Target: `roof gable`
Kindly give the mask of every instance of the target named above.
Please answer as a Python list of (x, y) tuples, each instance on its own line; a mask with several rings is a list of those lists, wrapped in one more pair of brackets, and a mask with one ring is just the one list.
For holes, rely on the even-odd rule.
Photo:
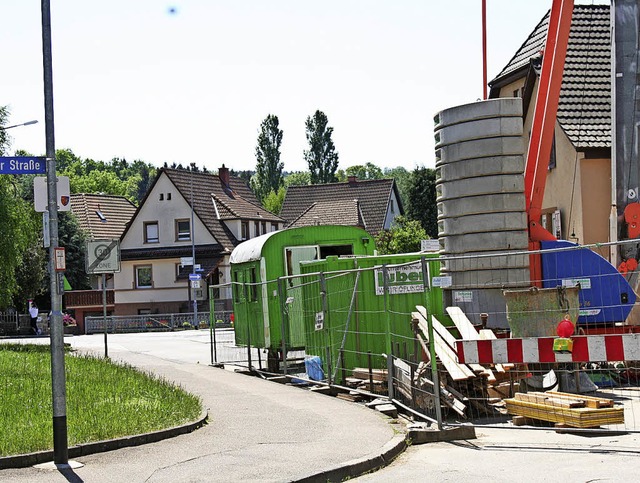
[(145, 204), (161, 176), (166, 176), (189, 205), (193, 199), (193, 212), (205, 226), (210, 233), (226, 251), (230, 251), (240, 242), (222, 220), (240, 219), (268, 221), (283, 223), (282, 219), (266, 210), (262, 207), (245, 181), (240, 178), (230, 176), (228, 185), (224, 183), (219, 175), (194, 171), (163, 168), (158, 171), (156, 178), (146, 194), (135, 216), (140, 212), (140, 208)]
[[(333, 212), (331, 218), (338, 221), (341, 225), (351, 224), (346, 222), (346, 216), (353, 212), (349, 204), (336, 204), (336, 202), (351, 202), (357, 200), (363, 223), (369, 233), (375, 235), (383, 229), (390, 199), (395, 192), (396, 200), (400, 200), (394, 179), (382, 179), (311, 185), (300, 185), (288, 186), (280, 216), (291, 224), (311, 209), (315, 210), (317, 217), (322, 211), (324, 217), (330, 215), (325, 212), (333, 206)], [(402, 213), (402, 207), (398, 206), (400, 213)], [(313, 203), (320, 204), (312, 208)]]
[[(575, 148), (611, 148), (611, 60), (610, 7), (606, 5), (575, 5), (573, 15), (557, 115), (558, 122)], [(549, 18), (548, 12), (498, 76), (489, 83), (492, 91), (491, 97), (497, 97), (500, 88), (518, 78), (524, 77), (533, 59), (539, 55), (545, 44)]]

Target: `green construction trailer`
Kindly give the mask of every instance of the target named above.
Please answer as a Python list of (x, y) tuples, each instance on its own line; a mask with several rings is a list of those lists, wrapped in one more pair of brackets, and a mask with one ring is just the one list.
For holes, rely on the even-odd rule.
[(302, 314), (300, 262), (323, 259), (332, 256), (374, 255), (375, 241), (365, 230), (353, 226), (321, 225), (280, 230), (256, 237), (238, 245), (230, 255), (236, 344), (268, 349), (269, 368), (274, 368), (288, 351), (306, 348), (306, 337)]

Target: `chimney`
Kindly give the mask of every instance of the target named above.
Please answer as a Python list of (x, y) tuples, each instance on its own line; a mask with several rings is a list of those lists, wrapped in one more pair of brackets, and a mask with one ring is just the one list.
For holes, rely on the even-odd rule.
[(229, 187), (229, 169), (225, 167), (224, 163), (220, 169), (219, 167), (218, 174), (221, 181), (225, 187)]
[(349, 175), (351, 176), (348, 176), (348, 182), (351, 186), (352, 185), (356, 184), (357, 180), (357, 176), (353, 175)]

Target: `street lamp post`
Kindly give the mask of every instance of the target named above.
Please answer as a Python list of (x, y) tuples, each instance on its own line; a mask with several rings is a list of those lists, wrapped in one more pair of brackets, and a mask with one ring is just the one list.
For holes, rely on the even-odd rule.
[(53, 423), (54, 461), (55, 465), (68, 465), (68, 449), (66, 407), (66, 388), (62, 312), (62, 301), (56, 269), (55, 250), (58, 246), (58, 228), (57, 185), (55, 151), (53, 97), (51, 31), (50, 0), (41, 0), (42, 26), (43, 72), (46, 146), (48, 202), (50, 241), (49, 256), (49, 265), (51, 300), (50, 346), (51, 356)]
[(3, 126), (0, 126), (0, 130), (6, 130), (17, 127), (32, 125), (38, 123), (38, 121), (36, 120), (33, 120), (18, 124), (2, 127)]

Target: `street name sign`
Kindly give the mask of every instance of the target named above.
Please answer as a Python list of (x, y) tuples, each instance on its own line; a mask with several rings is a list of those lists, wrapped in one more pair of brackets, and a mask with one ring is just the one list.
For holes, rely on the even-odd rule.
[(46, 157), (23, 157), (19, 156), (17, 157), (0, 157), (0, 174), (12, 174), (16, 175), (25, 174), (46, 174)]

